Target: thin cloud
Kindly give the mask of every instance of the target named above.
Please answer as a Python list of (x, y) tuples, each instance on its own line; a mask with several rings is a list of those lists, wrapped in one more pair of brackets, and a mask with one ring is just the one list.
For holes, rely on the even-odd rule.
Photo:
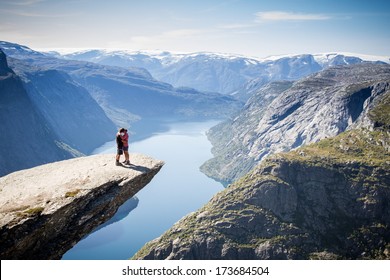
[(259, 12), (255, 13), (255, 18), (252, 22), (242, 23), (235, 23), (220, 25), (216, 28), (230, 30), (248, 30), (254, 27), (258, 26), (262, 23), (267, 22), (293, 21), (311, 21), (328, 20), (334, 18), (328, 15), (318, 14), (312, 14), (296, 13), (280, 11), (268, 11), (266, 12)]
[(310, 21), (327, 20), (331, 19), (331, 17), (327, 15), (319, 14), (312, 14), (298, 13), (279, 11), (269, 11), (265, 12), (258, 12), (254, 15), (256, 15), (256, 22), (263, 22), (290, 21)]

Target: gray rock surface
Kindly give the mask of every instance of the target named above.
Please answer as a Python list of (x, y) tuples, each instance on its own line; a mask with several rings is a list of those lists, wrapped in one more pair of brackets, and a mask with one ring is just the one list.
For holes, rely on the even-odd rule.
[(7, 58), (0, 49), (0, 177), (13, 171), (26, 168), (30, 168), (37, 165), (60, 160), (68, 159), (80, 154), (61, 141), (57, 134), (40, 112), (31, 100), (20, 78), (13, 70), (8, 67)]
[(7, 58), (3, 51), (1, 49), (0, 51), (0, 74), (1, 76), (6, 75), (9, 73), (12, 73), (12, 71), (9, 67), (7, 62)]
[(164, 162), (139, 154), (131, 154), (131, 166), (115, 166), (115, 155), (100, 155), (78, 158), (44, 165), (33, 168), (12, 173), (0, 178), (0, 259), (58, 259), (88, 233), (101, 224), (110, 219), (121, 205), (149, 183), (157, 172), (162, 168)]
[(221, 181), (229, 183), (239, 178), (249, 171), (266, 157), (275, 153), (288, 151), (305, 144), (314, 143), (322, 139), (335, 136), (344, 131), (355, 127), (359, 124), (367, 123), (367, 113), (372, 104), (390, 88), (390, 65), (359, 64), (359, 65), (333, 67), (296, 82), (290, 87), (271, 84), (262, 88), (249, 100), (244, 109), (237, 116), (226, 122), (211, 129), (208, 135), (213, 145), (213, 151), (214, 158), (205, 163), (201, 170), (208, 175)]

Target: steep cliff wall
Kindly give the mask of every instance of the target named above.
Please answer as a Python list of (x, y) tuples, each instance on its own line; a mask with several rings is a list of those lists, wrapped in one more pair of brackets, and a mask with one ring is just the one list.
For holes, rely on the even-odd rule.
[(359, 65), (333, 67), (296, 82), (289, 88), (272, 86), (261, 90), (249, 100), (244, 110), (234, 118), (212, 129), (208, 135), (213, 145), (212, 150), (214, 157), (202, 166), (202, 171), (209, 176), (225, 182), (232, 182), (244, 175), (265, 158), (275, 153), (288, 151), (306, 144), (314, 143), (327, 137), (333, 137), (346, 130), (350, 129), (365, 119), (368, 111), (373, 103), (385, 93), (390, 87), (390, 65), (359, 64)]
[(329, 138), (287, 153), (281, 153), (267, 159), (241, 179), (217, 195), (201, 209), (185, 217), (159, 238), (149, 243), (134, 256), (135, 259), (390, 259), (390, 91), (386, 91), (373, 105), (367, 116), (371, 125), (345, 132), (334, 138)]
[(30, 168), (37, 165), (60, 160), (68, 159), (80, 154), (61, 141), (56, 133), (31, 100), (23, 85), (22, 81), (19, 76), (15, 74), (13, 70), (8, 67), (7, 58), (0, 49), (0, 177), (13, 171), (26, 168)]
[(114, 155), (99, 155), (97, 156), (83, 157), (49, 164), (22, 171), (15, 172), (0, 178), (0, 259), (58, 259), (82, 238), (98, 226), (111, 218), (122, 204), (150, 182), (154, 176), (163, 167), (163, 162), (141, 155), (131, 155), (133, 166), (115, 166)]

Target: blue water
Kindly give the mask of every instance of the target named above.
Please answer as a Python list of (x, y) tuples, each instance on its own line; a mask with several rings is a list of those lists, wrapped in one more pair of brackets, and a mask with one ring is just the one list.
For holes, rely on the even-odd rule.
[[(216, 120), (207, 122), (177, 123), (169, 125), (169, 131), (155, 135), (139, 142), (130, 143), (130, 153), (142, 153), (165, 161), (165, 165), (152, 181), (136, 195), (139, 200), (136, 208), (123, 218), (123, 213), (119, 220), (101, 228), (86, 237), (64, 255), (62, 259), (101, 259), (105, 260), (114, 259), (127, 259), (134, 255), (145, 243), (158, 237), (184, 216), (189, 213), (195, 211), (210, 200), (212, 196), (224, 188), (221, 184), (209, 178), (199, 171), (199, 166), (211, 157), (211, 145), (205, 134), (208, 129), (216, 124)], [(94, 153), (115, 153), (116, 149), (114, 140), (97, 149)]]

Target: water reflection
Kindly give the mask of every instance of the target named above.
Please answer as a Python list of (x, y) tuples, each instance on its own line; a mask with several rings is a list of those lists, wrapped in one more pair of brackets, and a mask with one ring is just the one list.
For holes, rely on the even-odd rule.
[(109, 220), (97, 227), (91, 234), (103, 228), (112, 224), (120, 221), (129, 215), (130, 212), (136, 208), (139, 202), (139, 200), (137, 197), (133, 197), (128, 200), (122, 205), (120, 206), (114, 216)]

